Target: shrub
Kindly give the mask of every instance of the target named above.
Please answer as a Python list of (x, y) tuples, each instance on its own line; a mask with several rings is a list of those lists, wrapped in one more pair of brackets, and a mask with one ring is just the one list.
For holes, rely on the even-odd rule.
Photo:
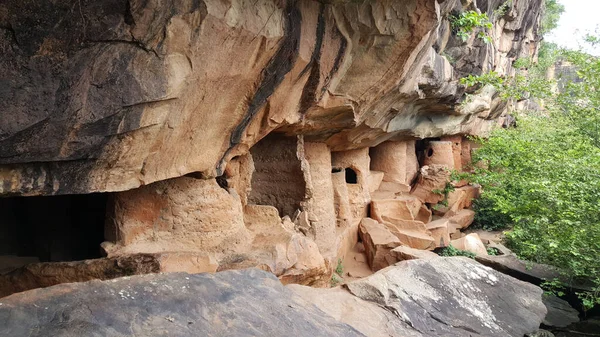
[(449, 245), (441, 250), (438, 254), (438, 255), (446, 257), (459, 256), (463, 256), (471, 258), (475, 258), (476, 254), (473, 253), (468, 251), (461, 250), (456, 248), (451, 245)]
[[(482, 141), (483, 145), (474, 155), (475, 160), (484, 160), (487, 164), (487, 169), (477, 168), (472, 179), (483, 186), (483, 192), (476, 204), (478, 223), (488, 228), (500, 228), (511, 226), (512, 230), (506, 234), (508, 246), (521, 258), (535, 262), (551, 264), (562, 268), (571, 277), (576, 279), (583, 278), (595, 280), (600, 286), (600, 265), (597, 261), (600, 257), (600, 149), (568, 119), (558, 112), (547, 116), (539, 115), (519, 116), (519, 129), (495, 130), (489, 139)], [(581, 295), (590, 303), (599, 298), (587, 293)]]
[[(449, 20), (454, 31), (461, 40), (465, 41), (469, 38), (471, 33), (477, 28), (490, 29), (492, 28), (492, 24), (489, 19), (486, 13), (481, 13), (471, 10), (455, 15), (450, 16)], [(477, 37), (483, 40), (487, 43), (491, 43), (491, 37), (482, 31), (477, 34)]]

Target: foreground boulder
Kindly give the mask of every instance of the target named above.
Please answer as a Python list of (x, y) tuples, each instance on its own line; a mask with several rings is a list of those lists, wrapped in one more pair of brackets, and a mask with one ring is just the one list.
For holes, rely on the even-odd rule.
[[(409, 260), (384, 269), (373, 275), (347, 284), (348, 291), (363, 300), (377, 304), (386, 310), (392, 312), (414, 330), (416, 336), (480, 336), (493, 337), (522, 336), (527, 333), (535, 332), (546, 315), (546, 309), (542, 301), (542, 290), (538, 287), (499, 273), (470, 259), (461, 257), (452, 257), (427, 260)], [(329, 312), (327, 306), (334, 305), (331, 300), (321, 306), (316, 303), (322, 310)], [(389, 335), (403, 336), (402, 330)]]
[(13, 295), (0, 300), (0, 336), (203, 336), (285, 336), (292, 332), (297, 336), (363, 336), (346, 324), (339, 323), (313, 306), (300, 302), (271, 274), (255, 269), (230, 271), (213, 274), (201, 274), (191, 275), (182, 273), (136, 276), (107, 281), (95, 281), (73, 284), (65, 284)]

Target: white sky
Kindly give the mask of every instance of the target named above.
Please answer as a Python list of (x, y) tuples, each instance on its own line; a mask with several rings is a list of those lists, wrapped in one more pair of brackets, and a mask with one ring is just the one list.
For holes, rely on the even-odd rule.
[[(548, 41), (554, 42), (561, 46), (571, 49), (580, 49), (582, 38), (586, 33), (593, 33), (597, 31), (595, 35), (600, 37), (600, 0), (558, 0), (565, 7), (565, 11), (562, 15), (559, 22), (559, 26), (544, 38)], [(585, 49), (589, 52), (596, 55), (600, 55), (600, 46), (593, 50)]]

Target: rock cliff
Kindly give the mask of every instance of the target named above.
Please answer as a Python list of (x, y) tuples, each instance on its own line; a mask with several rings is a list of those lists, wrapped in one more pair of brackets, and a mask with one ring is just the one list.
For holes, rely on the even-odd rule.
[[(304, 0), (226, 0), (151, 0), (59, 1), (9, 0), (0, 5), (0, 195), (40, 195), (122, 191), (195, 172), (206, 178), (222, 176), (231, 160), (248, 153), (249, 149), (271, 132), (279, 132), (326, 144), (334, 151), (370, 147), (389, 139), (436, 137), (449, 134), (482, 133), (501, 112), (503, 105), (488, 91), (474, 104), (458, 104), (465, 99), (464, 89), (456, 83), (461, 75), (495, 70), (502, 74), (511, 73), (511, 61), (521, 56), (532, 56), (536, 50), (536, 34), (541, 0), (514, 0), (501, 12), (504, 1), (410, 0), (337, 1), (332, 3)], [(448, 19), (451, 13), (474, 8), (488, 14), (494, 22), (490, 45), (473, 36), (465, 43), (453, 34)]]
[[(341, 1), (286, 0), (58, 0), (54, 1), (10, 0), (0, 2), (0, 197), (0, 255), (33, 256), (42, 262), (19, 269), (19, 258), (10, 257), (10, 268), (1, 265), (2, 294), (61, 283), (162, 271), (210, 272), (253, 267), (272, 272), (284, 283), (328, 285), (335, 265), (340, 264), (362, 236), (372, 270), (397, 262), (402, 253), (393, 249), (402, 246), (428, 250), (454, 243), (487, 254), (479, 239), (460, 232), (472, 222), (471, 199), (479, 193), (479, 187), (453, 181), (454, 193), (440, 193), (450, 184), (450, 170), (468, 170), (472, 144), (465, 135), (483, 135), (502, 120), (507, 107), (493, 87), (467, 88), (458, 82), (463, 76), (491, 71), (510, 77), (514, 59), (536, 56), (542, 0), (375, 0)], [(450, 19), (468, 11), (487, 13), (493, 28), (472, 30), (466, 40), (459, 37)], [(100, 242), (105, 260), (82, 260), (100, 257)], [(477, 36), (488, 35), (489, 43)]]

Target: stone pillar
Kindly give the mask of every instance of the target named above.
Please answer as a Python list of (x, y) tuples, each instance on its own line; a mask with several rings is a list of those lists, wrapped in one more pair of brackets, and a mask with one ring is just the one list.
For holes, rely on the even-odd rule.
[(372, 170), (384, 172), (384, 176), (383, 181), (410, 185), (412, 181), (415, 177), (418, 171), (418, 161), (416, 156), (414, 139), (407, 141), (387, 141), (375, 147), (370, 149), (370, 155), (371, 159), (370, 166)]
[(311, 225), (312, 231), (315, 241), (322, 253), (332, 248), (336, 239), (336, 214), (334, 206), (334, 189), (332, 179), (331, 153), (327, 145), (323, 143), (313, 143), (300, 141), (298, 154), (301, 159), (306, 183), (306, 200), (303, 204), (303, 208), (308, 214), (308, 219)]
[(454, 161), (454, 169), (458, 171), (462, 171), (462, 136), (460, 135), (456, 135), (452, 136), (443, 137), (441, 141), (448, 141), (452, 143), (452, 153)]
[(354, 150), (334, 152), (332, 154), (332, 165), (333, 169), (340, 169), (344, 174), (352, 215), (354, 219), (361, 219), (367, 216), (368, 206), (371, 199), (369, 189), (369, 183), (368, 178), (370, 174), (370, 165), (369, 148), (363, 148)]
[(448, 141), (430, 141), (427, 148), (425, 150), (423, 164), (426, 165), (442, 165), (451, 170), (455, 168), (454, 160), (453, 147), (453, 143)]

